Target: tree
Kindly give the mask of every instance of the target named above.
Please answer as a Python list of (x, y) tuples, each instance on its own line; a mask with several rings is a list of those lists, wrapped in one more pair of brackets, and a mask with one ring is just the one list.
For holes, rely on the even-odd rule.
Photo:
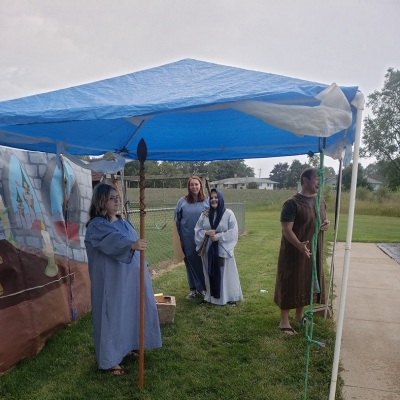
[(400, 186), (400, 71), (389, 68), (386, 74), (383, 89), (380, 91), (375, 91), (368, 96), (367, 106), (371, 107), (372, 111), (372, 116), (367, 116), (364, 120), (363, 142), (364, 146), (360, 152), (361, 156), (366, 157), (374, 156), (379, 161), (385, 161), (390, 162), (393, 168), (397, 170)]
[(384, 183), (385, 183), (385, 174), (383, 170), (383, 164), (384, 164), (388, 163), (383, 161), (382, 162), (372, 163), (365, 167), (364, 172), (366, 176), (375, 179)]
[(335, 177), (336, 175), (335, 171), (333, 167), (324, 167), (324, 175), (325, 179)]
[(173, 176), (178, 174), (180, 173), (177, 167), (174, 162), (171, 162), (165, 161), (163, 162), (162, 162), (158, 165), (159, 169), (158, 173), (161, 175), (169, 176)]
[[(368, 182), (365, 175), (364, 170), (364, 169), (360, 163), (358, 165), (357, 183), (356, 187), (364, 187), (370, 190), (372, 190), (371, 186)], [(352, 168), (352, 163), (345, 168), (343, 169), (342, 178), (342, 184), (344, 189), (346, 190), (350, 190), (351, 186)]]
[[(320, 155), (318, 154), (314, 154), (312, 157), (308, 156), (308, 162), (310, 165), (311, 166), (315, 168), (319, 168), (320, 166)], [(328, 167), (324, 166), (324, 175), (325, 179), (330, 178), (332, 178), (336, 176), (335, 170), (331, 167)]]
[(318, 154), (313, 154), (312, 156), (308, 155), (308, 162), (310, 165), (311, 166), (315, 168), (319, 168), (320, 166), (320, 155)]
[(249, 189), (258, 189), (258, 184), (255, 182), (251, 182), (247, 184), (246, 188)]
[(180, 173), (186, 173), (189, 175), (194, 175), (202, 173), (206, 173), (208, 172), (208, 168), (209, 162), (200, 161), (197, 161), (193, 162), (184, 162), (178, 163), (176, 164), (181, 164), (183, 168), (179, 170), (182, 172)]
[[(140, 162), (136, 159), (125, 164), (124, 171), (124, 176), (139, 176), (140, 172)], [(145, 161), (145, 176), (152, 175), (162, 175), (161, 168), (161, 164), (156, 161)], [(146, 180), (146, 187), (163, 187), (164, 183), (161, 181), (153, 181), (155, 180), (150, 181)]]
[[(380, 160), (377, 164), (378, 177), (374, 178), (381, 181), (391, 190), (396, 191), (400, 186), (400, 176), (399, 172), (395, 166), (395, 164), (391, 162)], [(400, 158), (396, 161), (400, 163)]]
[[(146, 161), (145, 166), (146, 175), (162, 175), (171, 176), (185, 174), (188, 176), (195, 174), (208, 174), (210, 181), (219, 180), (227, 178), (231, 178), (235, 176), (240, 177), (254, 177), (254, 170), (245, 164), (244, 160), (223, 160), (225, 161), (206, 162), (202, 161), (190, 162), (173, 162), (165, 161), (161, 162), (153, 161)], [(138, 176), (140, 169), (140, 162), (135, 160), (125, 164), (124, 174), (127, 176)], [(164, 182), (160, 180), (152, 183), (152, 187), (180, 187), (180, 180), (165, 180)]]
[(140, 171), (140, 163), (138, 160), (135, 160), (128, 162), (125, 164), (124, 171), (124, 175), (127, 176), (138, 176)]
[(282, 189), (287, 176), (289, 168), (289, 164), (287, 163), (279, 163), (275, 165), (274, 166), (269, 176), (269, 179), (278, 183), (277, 187)]
[(114, 153), (110, 152), (108, 152), (104, 154), (102, 158), (102, 159), (107, 160), (115, 160), (115, 157)]
[(243, 159), (241, 160), (226, 160), (220, 161), (210, 162), (208, 166), (208, 170), (212, 171), (212, 175), (209, 171), (210, 180), (220, 180), (228, 178), (237, 177), (254, 177), (254, 169), (246, 165)]
[(293, 160), (285, 180), (284, 185), (285, 188), (297, 188), (297, 184), (300, 180), (300, 176), (304, 169), (308, 168), (311, 166), (308, 164), (302, 164), (299, 160), (295, 159), (296, 160)]

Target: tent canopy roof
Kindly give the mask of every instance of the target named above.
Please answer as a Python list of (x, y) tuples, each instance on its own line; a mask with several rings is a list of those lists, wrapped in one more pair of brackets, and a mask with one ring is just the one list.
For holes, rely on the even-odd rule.
[(335, 157), (345, 148), (350, 148), (354, 140), (357, 105), (354, 101), (360, 97), (357, 87), (339, 87), (334, 84), (328, 85), (266, 73), (226, 66), (190, 59), (186, 59), (158, 67), (104, 80), (33, 96), (0, 102), (0, 145), (36, 151), (69, 153), (75, 155), (100, 155), (110, 151), (116, 152), (128, 158), (137, 159), (137, 147), (140, 139), (144, 139), (148, 148), (147, 160), (189, 161), (203, 161), (287, 156), (319, 152), (321, 141), (318, 137), (324, 137), (331, 156)]

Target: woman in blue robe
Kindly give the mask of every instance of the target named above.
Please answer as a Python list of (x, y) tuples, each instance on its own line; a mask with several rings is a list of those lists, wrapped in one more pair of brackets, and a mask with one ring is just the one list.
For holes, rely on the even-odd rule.
[(188, 284), (190, 292), (185, 298), (190, 300), (198, 296), (204, 297), (206, 288), (201, 257), (197, 254), (194, 236), (194, 228), (202, 212), (209, 207), (209, 201), (205, 194), (201, 180), (198, 176), (193, 175), (188, 179), (187, 186), (188, 194), (180, 198), (176, 206), (175, 213), (175, 220), (184, 256), (184, 261), (186, 268)]
[[(147, 244), (146, 240), (139, 238), (133, 226), (119, 215), (120, 199), (115, 189), (108, 184), (100, 183), (95, 187), (90, 208), (85, 238), (91, 286), (92, 321), (96, 358), (99, 369), (108, 370), (115, 375), (123, 375), (125, 371), (120, 364), (124, 357), (130, 354), (134, 354), (134, 350), (139, 348), (140, 278), (140, 251), (145, 251)], [(162, 346), (158, 312), (148, 268), (145, 267), (145, 307), (144, 348), (149, 349), (158, 348)]]

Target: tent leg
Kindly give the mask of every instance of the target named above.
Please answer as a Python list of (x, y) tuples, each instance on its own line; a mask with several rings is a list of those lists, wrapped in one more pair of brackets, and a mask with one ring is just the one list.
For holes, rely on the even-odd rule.
[(343, 269), (342, 283), (337, 321), (334, 357), (331, 380), (329, 400), (334, 400), (336, 393), (337, 379), (340, 356), (341, 343), (344, 317), (345, 306), (347, 290), (351, 247), (353, 225), (354, 219), (355, 197), (356, 192), (358, 168), (360, 142), (361, 140), (361, 126), (363, 105), (364, 101), (362, 101), (357, 111), (356, 132), (354, 144), (353, 162), (349, 209), (344, 262)]
[[(145, 270), (146, 266), (145, 255), (145, 251), (140, 251), (140, 304), (139, 327), (139, 375), (138, 384), (139, 388), (144, 388), (144, 351), (145, 339), (144, 335), (145, 319)], [(140, 163), (140, 235), (140, 239), (145, 239), (145, 202), (144, 204), (145, 196), (145, 169), (144, 164), (147, 157), (147, 147), (143, 137), (139, 143), (137, 148), (137, 152)]]

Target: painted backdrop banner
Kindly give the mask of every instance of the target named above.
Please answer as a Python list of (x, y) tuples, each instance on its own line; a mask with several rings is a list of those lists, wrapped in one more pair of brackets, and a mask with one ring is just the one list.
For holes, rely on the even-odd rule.
[(0, 374), (22, 359), (32, 357), (40, 351), (47, 339), (57, 330), (74, 320), (90, 309), (90, 286), (84, 242), (84, 228), (87, 218), (92, 190), (91, 172), (74, 164), (70, 160), (48, 153), (24, 151), (0, 146), (0, 331)]

